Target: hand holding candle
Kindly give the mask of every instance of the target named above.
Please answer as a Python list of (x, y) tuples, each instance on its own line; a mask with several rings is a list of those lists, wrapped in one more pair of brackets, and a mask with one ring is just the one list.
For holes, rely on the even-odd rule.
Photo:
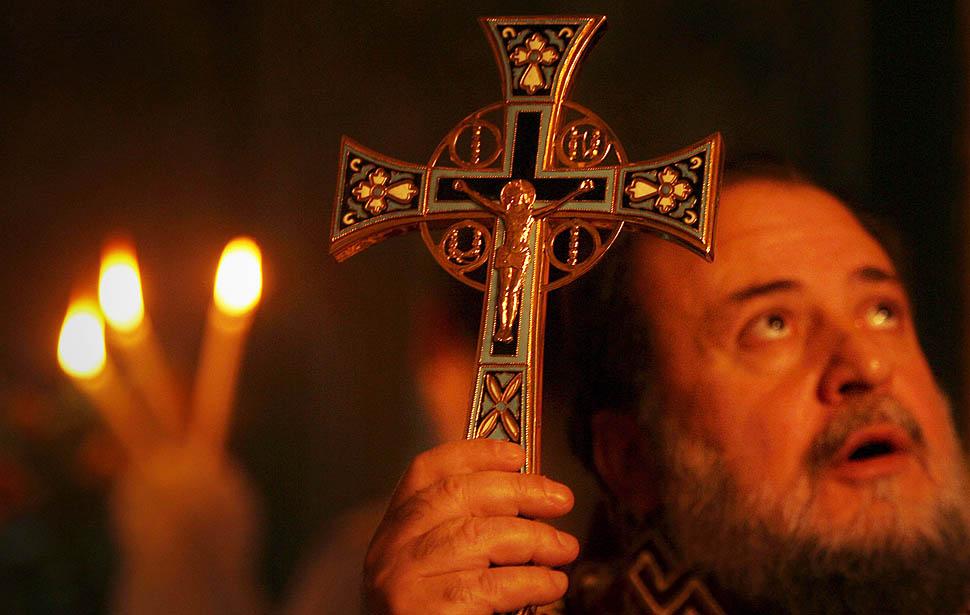
[[(251, 239), (237, 239), (226, 246), (216, 277), (214, 297), (207, 322), (193, 398), (191, 423), (186, 427), (187, 410), (157, 342), (145, 310), (137, 261), (132, 246), (113, 244), (105, 252), (98, 286), (100, 305), (89, 297), (72, 302), (62, 327), (58, 345), (58, 361), (77, 387), (86, 394), (128, 451), (133, 462), (118, 479), (111, 507), (122, 563), (117, 583), (119, 612), (200, 613), (230, 612), (245, 615), (267, 612), (255, 573), (258, 520), (256, 500), (245, 476), (226, 453), (224, 444), (244, 341), (262, 290), (261, 251)], [(105, 320), (110, 328), (110, 347), (121, 354), (124, 370), (117, 371), (109, 360), (105, 337)]]

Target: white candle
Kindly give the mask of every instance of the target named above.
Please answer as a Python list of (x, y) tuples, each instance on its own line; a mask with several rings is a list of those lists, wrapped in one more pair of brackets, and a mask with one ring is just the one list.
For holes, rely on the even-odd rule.
[(125, 387), (107, 356), (103, 318), (92, 298), (81, 298), (72, 302), (65, 317), (58, 340), (58, 361), (62, 368), (72, 379), (75, 384), (90, 400), (119, 440), (131, 454), (144, 449), (145, 435), (136, 424), (133, 414), (135, 403), (130, 391)]
[(230, 242), (223, 251), (217, 271), (212, 305), (209, 310), (192, 400), (192, 437), (217, 451), (225, 445), (230, 414), (234, 398), (239, 366), (246, 337), (252, 322), (253, 313), (261, 297), (262, 285), (262, 269), (260, 248), (252, 239), (241, 237)]
[(177, 435), (181, 430), (183, 422), (180, 415), (183, 407), (173, 375), (166, 362), (150, 322), (145, 313), (140, 273), (134, 250), (128, 243), (115, 242), (103, 252), (99, 282), (99, 303), (112, 333), (111, 341), (120, 352), (127, 372), (133, 385), (138, 391), (160, 426), (171, 436)]

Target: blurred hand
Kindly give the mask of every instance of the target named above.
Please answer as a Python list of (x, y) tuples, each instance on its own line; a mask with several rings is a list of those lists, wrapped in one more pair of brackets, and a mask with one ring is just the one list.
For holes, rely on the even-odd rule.
[(441, 445), (416, 457), (402, 478), (366, 555), (364, 573), (365, 603), (369, 612), (385, 614), (436, 613), (488, 614), (554, 602), (566, 592), (567, 575), (551, 568), (567, 564), (578, 556), (578, 540), (537, 520), (562, 516), (574, 506), (570, 489), (543, 476), (518, 473), (524, 462), (523, 448), (513, 443), (482, 439)]
[(182, 443), (160, 444), (133, 461), (117, 482), (112, 503), (112, 513), (122, 558), (115, 612), (136, 615), (200, 615), (214, 613), (249, 615), (263, 610), (255, 570), (258, 521), (255, 496), (245, 476), (226, 454)]

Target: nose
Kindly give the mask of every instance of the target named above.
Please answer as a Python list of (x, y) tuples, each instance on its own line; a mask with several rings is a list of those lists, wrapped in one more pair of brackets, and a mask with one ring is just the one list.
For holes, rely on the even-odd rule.
[(889, 351), (881, 345), (870, 332), (854, 327), (841, 333), (836, 340), (819, 385), (818, 396), (824, 404), (836, 405), (851, 397), (876, 392), (883, 392), (889, 385), (894, 367)]

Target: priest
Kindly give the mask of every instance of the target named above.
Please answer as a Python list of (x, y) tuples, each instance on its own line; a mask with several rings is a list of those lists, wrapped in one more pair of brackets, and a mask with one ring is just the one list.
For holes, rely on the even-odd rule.
[[(484, 440), (445, 444), (416, 457), (402, 478), (367, 554), (364, 575), (366, 601), (374, 613), (492, 613), (563, 600), (560, 608), (579, 613), (935, 613), (962, 613), (970, 596), (970, 494), (965, 456), (957, 437), (947, 399), (938, 386), (917, 340), (911, 307), (897, 268), (877, 237), (838, 198), (783, 166), (762, 165), (726, 173), (720, 199), (716, 261), (709, 265), (658, 237), (632, 236), (613, 259), (616, 271), (591, 273), (602, 287), (577, 289), (583, 300), (569, 333), (582, 341), (580, 394), (575, 416), (576, 448), (610, 495), (610, 507), (598, 520), (587, 547), (547, 523), (572, 508), (570, 488), (538, 475), (519, 474), (523, 449), (512, 443)], [(595, 314), (594, 324), (582, 325), (582, 314)]]

